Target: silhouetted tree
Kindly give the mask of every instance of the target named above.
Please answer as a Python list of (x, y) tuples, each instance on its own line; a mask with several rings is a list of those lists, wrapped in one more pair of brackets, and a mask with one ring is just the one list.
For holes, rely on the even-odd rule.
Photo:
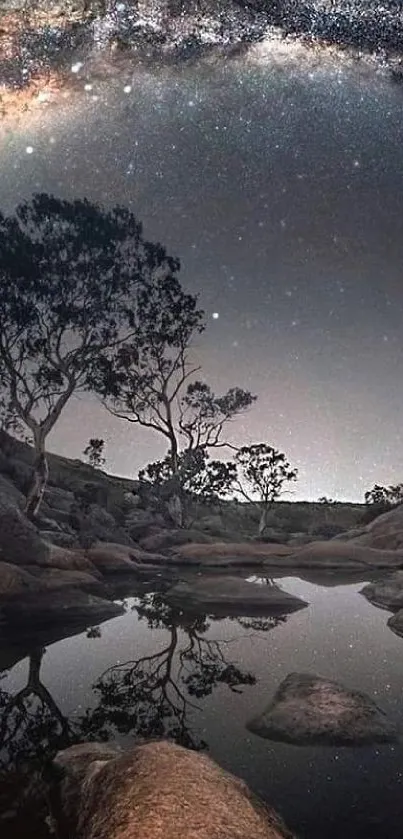
[(394, 506), (403, 502), (403, 484), (399, 484), (395, 486), (391, 485), (387, 487), (375, 484), (371, 490), (366, 492), (364, 497), (366, 505), (373, 504), (386, 504), (392, 506)]
[(399, 484), (395, 486), (391, 485), (387, 487), (375, 484), (373, 488), (365, 493), (365, 497), (366, 510), (361, 519), (359, 524), (368, 524), (380, 515), (391, 510), (396, 506), (403, 502), (403, 484)]
[(103, 456), (105, 442), (103, 439), (95, 438), (90, 438), (89, 443), (83, 452), (84, 456), (88, 459), (89, 464), (95, 468), (98, 468), (105, 464), (105, 459)]
[(204, 330), (204, 312), (197, 308), (197, 297), (184, 293), (178, 281), (172, 276), (162, 289), (154, 289), (142, 299), (139, 308), (144, 325), (141, 339), (118, 348), (115, 353), (106, 357), (100, 356), (97, 375), (93, 379), (94, 386), (108, 409), (113, 415), (158, 432), (168, 440), (173, 498), (176, 504), (176, 522), (180, 527), (182, 523), (179, 466), (181, 436), (186, 440), (186, 452), (231, 445), (221, 438), (225, 426), (235, 417), (250, 407), (257, 398), (239, 387), (231, 388), (224, 396), (216, 396), (208, 385), (200, 381), (188, 382), (200, 369), (190, 363), (190, 351), (194, 338)]
[[(238, 476), (236, 484), (237, 488), (243, 496), (259, 510), (260, 516), (258, 533), (262, 536), (267, 526), (267, 516), (272, 504), (279, 498), (284, 482), (297, 480), (298, 469), (292, 469), (284, 454), (265, 443), (261, 443), (240, 448), (234, 458), (241, 470), (241, 480)], [(258, 501), (254, 500), (250, 493), (258, 493)], [(250, 488), (249, 492), (245, 489), (244, 482)]]
[(89, 203), (86, 199), (69, 202), (42, 193), (34, 195), (31, 203), (19, 204), (13, 216), (0, 215), (0, 385), (3, 407), (3, 424), (20, 423), (32, 434), (35, 450), (34, 480), (26, 501), (26, 513), (33, 518), (40, 506), (48, 476), (46, 440), (70, 398), (79, 391), (91, 389), (92, 374), (95, 363), (134, 338), (139, 339), (139, 318), (146, 339), (148, 333), (144, 318), (153, 318), (152, 304), (143, 301), (159, 299), (163, 289), (172, 285), (178, 265), (159, 244), (152, 244), (144, 240), (141, 225), (127, 209), (118, 206), (108, 211)]
[(172, 469), (172, 462), (169, 454), (163, 460), (152, 463), (139, 472), (139, 480), (144, 484), (148, 484), (153, 490), (157, 499), (170, 498), (172, 491), (172, 482), (176, 480), (176, 488), (180, 494), (184, 515), (187, 516), (190, 502), (207, 504), (216, 502), (230, 493), (233, 487), (236, 476), (236, 466), (232, 463), (227, 463), (217, 460), (210, 460), (208, 452), (203, 448), (183, 450), (178, 456), (178, 474), (174, 475)]

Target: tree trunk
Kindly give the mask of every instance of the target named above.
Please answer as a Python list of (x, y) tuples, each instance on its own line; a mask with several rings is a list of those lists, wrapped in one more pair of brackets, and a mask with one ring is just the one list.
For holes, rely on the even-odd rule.
[(39, 434), (34, 434), (35, 450), (35, 458), (32, 484), (27, 496), (24, 512), (29, 519), (34, 520), (38, 513), (48, 481), (49, 472), (47, 458), (45, 448), (45, 438)]
[(267, 508), (268, 507), (264, 506), (261, 512), (259, 524), (258, 533), (260, 537), (263, 536), (267, 526)]
[(169, 514), (173, 522), (178, 528), (182, 528), (184, 525), (184, 517), (183, 504), (181, 496), (181, 491), (179, 474), (178, 453), (178, 446), (175, 434), (172, 427), (171, 444), (171, 460), (173, 477), (174, 491), (167, 505)]

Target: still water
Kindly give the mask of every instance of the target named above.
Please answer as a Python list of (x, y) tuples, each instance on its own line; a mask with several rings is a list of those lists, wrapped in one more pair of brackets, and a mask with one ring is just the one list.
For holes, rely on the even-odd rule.
[[(294, 576), (277, 580), (284, 589), (308, 601), (309, 607), (282, 620), (237, 618), (216, 620), (204, 615), (197, 618), (176, 615), (164, 604), (163, 595), (149, 592), (125, 598), (125, 614), (100, 626), (99, 632), (81, 633), (49, 645), (42, 654), (38, 647), (3, 674), (0, 693), (3, 718), (13, 736), (10, 769), (22, 759), (31, 758), (44, 747), (44, 756), (74, 736), (106, 738), (128, 745), (138, 736), (169, 736), (193, 748), (204, 747), (222, 765), (245, 779), (254, 790), (283, 813), (290, 827), (305, 839), (350, 837), (354, 839), (387, 839), (398, 836), (403, 818), (403, 745), (389, 745), (358, 748), (300, 747), (261, 739), (246, 730), (247, 721), (264, 708), (283, 679), (292, 671), (305, 671), (341, 681), (345, 686), (365, 691), (395, 721), (402, 725), (403, 643), (387, 626), (388, 613), (370, 605), (359, 592), (363, 583), (338, 584), (336, 578), (321, 579), (320, 584)], [(27, 685), (31, 660), (31, 675), (38, 666), (40, 688), (29, 696), (20, 693)], [(7, 749), (2, 753), (5, 766)]]

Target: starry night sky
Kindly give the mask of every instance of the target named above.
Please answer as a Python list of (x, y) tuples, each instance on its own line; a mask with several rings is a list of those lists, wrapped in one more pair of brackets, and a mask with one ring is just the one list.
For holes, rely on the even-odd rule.
[[(25, 118), (1, 142), (0, 207), (8, 212), (37, 190), (68, 198), (84, 197), (107, 206), (126, 204), (144, 224), (146, 237), (159, 240), (182, 261), (181, 279), (184, 287), (199, 294), (209, 325), (193, 352), (203, 367), (203, 377), (220, 393), (237, 384), (259, 395), (255, 407), (232, 425), (227, 439), (236, 444), (266, 441), (283, 451), (300, 473), (289, 499), (313, 500), (325, 494), (339, 500), (360, 501), (374, 483), (388, 484), (403, 481), (402, 389), (403, 349), (403, 235), (403, 88), (391, 83), (370, 65), (356, 64), (330, 50), (277, 44), (269, 39), (241, 59), (176, 68), (131, 71), (109, 83), (92, 79), (85, 65), (77, 71), (84, 92), (79, 97)], [(71, 402), (49, 440), (49, 449), (78, 458), (91, 435), (106, 439), (107, 471), (133, 477), (141, 467), (165, 454), (165, 440), (121, 420), (115, 420), (87, 395)]]

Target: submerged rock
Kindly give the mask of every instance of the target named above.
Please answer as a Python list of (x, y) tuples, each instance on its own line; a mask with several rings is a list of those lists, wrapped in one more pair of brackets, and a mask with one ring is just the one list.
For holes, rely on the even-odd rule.
[(248, 730), (266, 739), (302, 745), (358, 746), (376, 743), (395, 743), (398, 739), (398, 732), (395, 726), (384, 713), (366, 694), (348, 689), (336, 682), (313, 675), (302, 673), (292, 673), (282, 682), (273, 699), (263, 713), (251, 720), (247, 726)]
[(208, 756), (167, 741), (140, 744), (129, 751), (121, 753), (105, 744), (85, 743), (70, 747), (56, 756), (55, 764), (63, 776), (60, 782), (57, 821), (69, 835), (79, 839), (126, 839), (130, 837), (176, 839), (214, 839), (294, 839), (292, 835), (276, 812), (253, 795), (245, 783), (223, 769)]
[(204, 612), (221, 616), (231, 615), (246, 616), (258, 615), (263, 616), (273, 614), (284, 615), (306, 607), (306, 602), (282, 590), (276, 585), (265, 585), (249, 582), (237, 577), (220, 577), (215, 576), (198, 578), (188, 581), (181, 581), (167, 591), (165, 597), (169, 604), (180, 608), (184, 610)]
[(359, 592), (364, 595), (373, 605), (393, 611), (403, 609), (403, 571), (398, 571), (384, 579), (374, 582), (368, 584)]

